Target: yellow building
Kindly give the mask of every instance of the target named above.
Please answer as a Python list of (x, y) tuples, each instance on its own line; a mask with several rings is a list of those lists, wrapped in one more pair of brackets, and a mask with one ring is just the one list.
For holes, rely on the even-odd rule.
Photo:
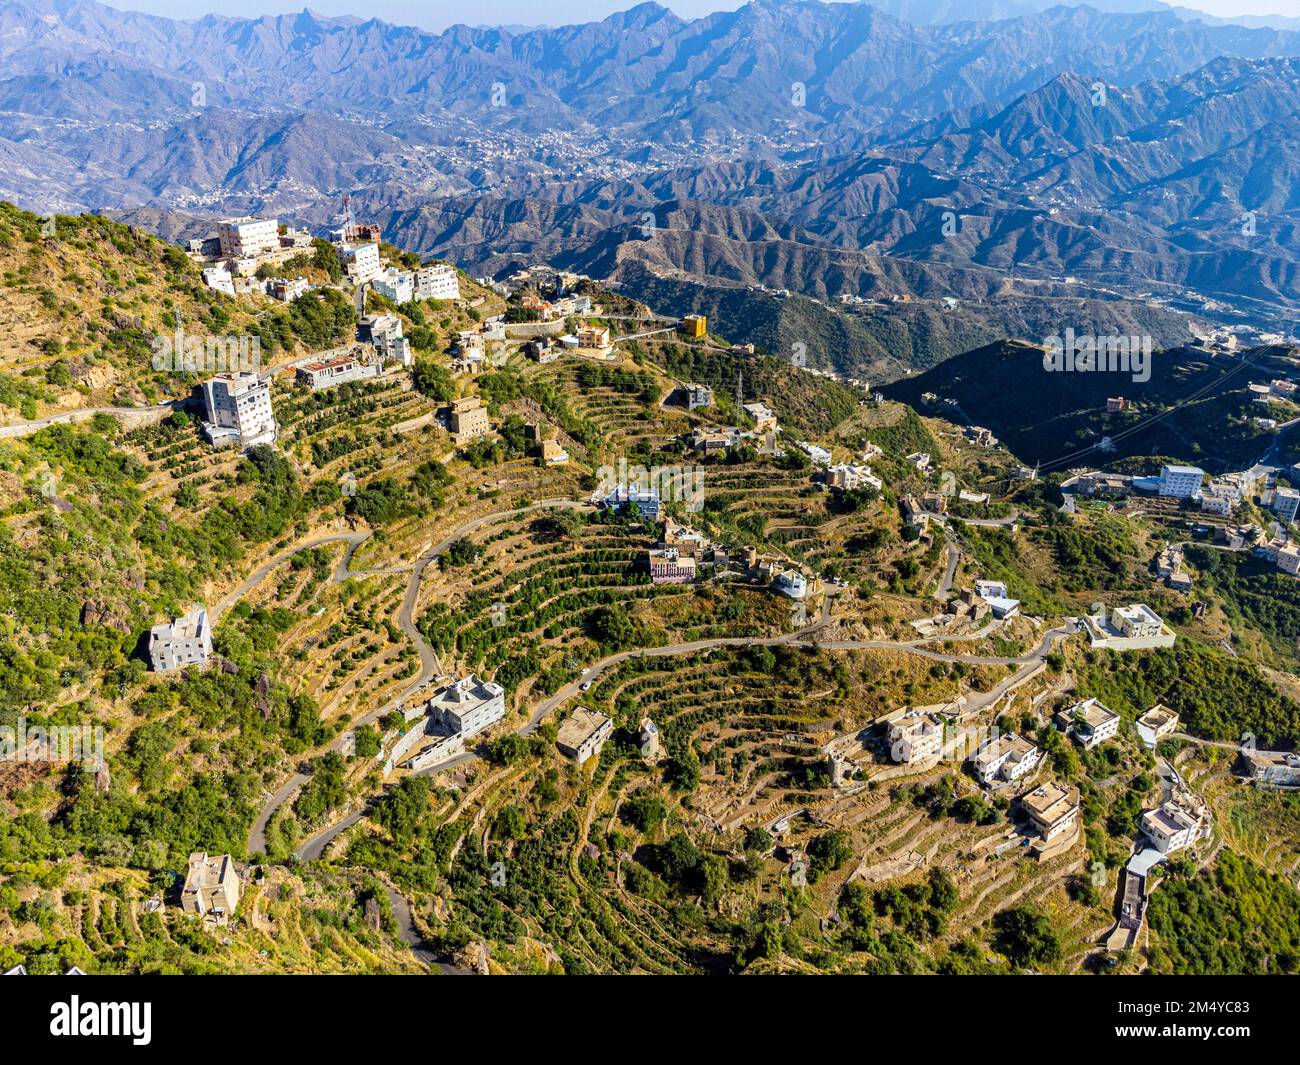
[(705, 315), (692, 314), (686, 316), (682, 319), (680, 329), (688, 336), (699, 340), (707, 336), (707, 320)]

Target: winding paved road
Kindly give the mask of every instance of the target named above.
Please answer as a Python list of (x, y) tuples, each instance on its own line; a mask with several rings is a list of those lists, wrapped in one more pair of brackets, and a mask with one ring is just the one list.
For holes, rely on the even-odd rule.
[[(405, 702), (443, 671), (438, 656), (419, 631), (413, 617), (424, 570), (457, 540), (484, 526), (507, 516), (559, 509), (589, 509), (591, 504), (560, 498), (554, 498), (490, 513), (463, 523), (421, 554), (413, 564), (387, 568), (355, 571), (349, 568), (357, 550), (373, 533), (355, 532), (321, 535), (304, 541), (266, 561), (210, 611), (213, 624), (275, 569), (301, 551), (331, 543), (345, 542), (350, 545), (331, 578), (337, 583), (353, 578), (385, 573), (410, 572), (404, 601), (398, 615), (398, 625), (415, 646), (420, 658), (420, 670), (414, 682), (388, 702), (354, 720), (353, 728), (375, 721)], [(274, 815), (309, 779), (309, 775), (297, 771), (267, 798), (250, 830), (247, 846), (248, 853), (264, 852), (266, 847), (266, 829)], [(314, 848), (316, 858), (334, 836), (364, 815), (364, 810), (302, 843), (295, 854)], [(350, 729), (341, 733), (317, 754), (340, 749)], [(315, 843), (327, 834), (331, 834), (317, 848)]]

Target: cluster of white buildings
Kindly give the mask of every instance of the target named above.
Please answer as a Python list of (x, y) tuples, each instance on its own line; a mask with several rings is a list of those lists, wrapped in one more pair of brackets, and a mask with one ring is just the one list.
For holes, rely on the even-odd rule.
[(884, 490), (883, 480), (874, 473), (870, 466), (857, 463), (830, 465), (825, 472), (825, 482), (828, 487), (844, 491), (852, 491), (868, 487), (878, 493)]
[(370, 281), (374, 291), (399, 305), (415, 300), (454, 300), (459, 298), (459, 279), (455, 267), (444, 263), (436, 263), (413, 270), (400, 270), (394, 266), (390, 266), (365, 279)]

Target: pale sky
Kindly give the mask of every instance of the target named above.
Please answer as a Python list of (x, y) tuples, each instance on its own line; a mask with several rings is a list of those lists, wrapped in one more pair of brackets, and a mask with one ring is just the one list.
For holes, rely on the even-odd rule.
[[(465, 3), (444, 0), (253, 0), (102, 0), (115, 8), (153, 13), (175, 18), (193, 18), (212, 12), (242, 17), (302, 11), (306, 6), (322, 14), (376, 17), (388, 22), (439, 31), (457, 22), (478, 25), (558, 25), (595, 21), (635, 5), (638, 0), (556, 0), (540, 5), (534, 0), (479, 0), (468, 15)], [(1300, 17), (1300, 0), (1181, 0), (1183, 6), (1221, 16), (1272, 14)], [(736, 9), (744, 0), (658, 0), (683, 18), (699, 17), (715, 11)]]

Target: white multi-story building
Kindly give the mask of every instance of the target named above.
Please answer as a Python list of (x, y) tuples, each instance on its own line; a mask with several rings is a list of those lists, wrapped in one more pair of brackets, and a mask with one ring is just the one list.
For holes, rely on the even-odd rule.
[(1284, 522), (1295, 522), (1297, 518), (1297, 513), (1300, 509), (1300, 492), (1291, 489), (1279, 488), (1274, 491), (1271, 508), (1274, 514)]
[(504, 688), (493, 682), (480, 679), (471, 674), (442, 688), (426, 704), (427, 713), (432, 722), (452, 734), (468, 738), (505, 717)]
[(986, 743), (971, 760), (973, 769), (978, 779), (987, 784), (996, 779), (1011, 782), (1019, 781), (1031, 773), (1041, 761), (1042, 754), (1037, 746), (1020, 736), (1012, 733), (992, 739)]
[(908, 764), (939, 757), (943, 747), (943, 725), (929, 715), (913, 711), (889, 723), (888, 737), (893, 761)]
[(256, 372), (241, 372), (219, 375), (203, 383), (202, 388), (205, 410), (203, 431), (214, 446), (237, 444), (242, 448), (273, 442), (278, 432), (272, 409), (269, 381), (263, 381)]
[(455, 300), (460, 298), (458, 274), (454, 266), (443, 263), (435, 263), (415, 271), (414, 278), (414, 298), (421, 299)]
[(277, 219), (257, 219), (249, 217), (222, 220), (218, 226), (218, 237), (221, 254), (226, 257), (239, 258), (255, 257), (266, 252), (278, 250), (280, 245)]
[(1208, 833), (1210, 822), (1209, 813), (1205, 803), (1186, 790), (1175, 792), (1171, 799), (1160, 806), (1143, 814), (1141, 821), (1142, 831), (1161, 854), (1172, 853), (1191, 845)]
[(1092, 749), (1118, 733), (1121, 715), (1107, 707), (1098, 698), (1091, 698), (1074, 706), (1058, 715), (1058, 723), (1073, 730), (1074, 737), (1086, 749)]
[(1142, 639), (1160, 636), (1163, 630), (1163, 621), (1155, 612), (1143, 604), (1134, 604), (1116, 608), (1111, 615), (1115, 627), (1122, 636), (1132, 639)]
[(161, 623), (152, 627), (149, 638), (148, 651), (152, 669), (156, 672), (165, 672), (191, 665), (200, 665), (208, 660), (212, 652), (211, 630), (206, 609), (198, 607), (170, 623)]
[(398, 305), (408, 302), (415, 297), (414, 275), (408, 271), (399, 271), (396, 267), (390, 266), (373, 277), (372, 282), (375, 291)]
[(1276, 558), (1276, 565), (1280, 570), (1293, 576), (1300, 576), (1300, 547), (1290, 545), (1279, 549)]
[(346, 244), (338, 246), (338, 253), (341, 264), (351, 280), (359, 284), (373, 279), (382, 273), (379, 246), (374, 243), (362, 243), (360, 244)]
[(1193, 498), (1200, 492), (1205, 476), (1204, 471), (1197, 467), (1178, 465), (1166, 465), (1162, 467), (1158, 485), (1158, 494), (1163, 497), (1184, 498)]
[(1042, 840), (1047, 843), (1065, 834), (1077, 824), (1080, 808), (1078, 792), (1051, 781), (1038, 787), (1021, 799), (1021, 804)]

